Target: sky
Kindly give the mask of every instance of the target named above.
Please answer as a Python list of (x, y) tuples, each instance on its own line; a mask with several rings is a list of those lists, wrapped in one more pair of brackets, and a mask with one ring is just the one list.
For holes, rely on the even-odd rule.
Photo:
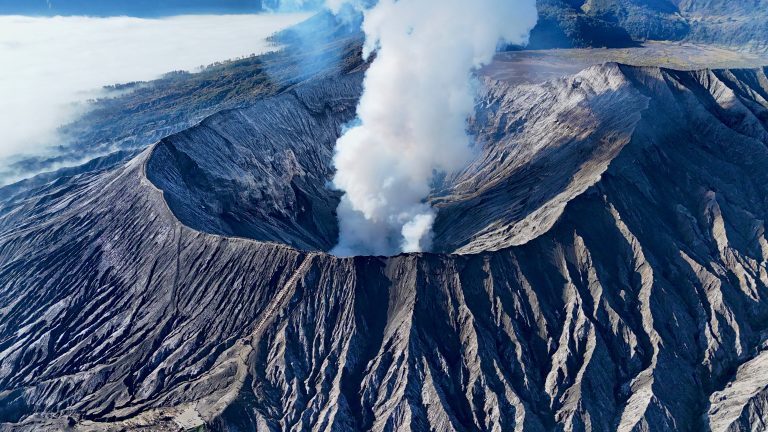
[(0, 15), (20, 15), (43, 16), (66, 15), (82, 15), (106, 17), (123, 15), (137, 17), (152, 18), (186, 14), (231, 14), (256, 13), (261, 11), (261, 0), (255, 0), (0, 0)]
[[(271, 14), (184, 15), (159, 18), (113, 17), (0, 15), (0, 128), (3, 132), (0, 142), (0, 164), (22, 154), (44, 154), (59, 141), (57, 128), (74, 120), (88, 108), (86, 101), (103, 95), (103, 85), (155, 79), (167, 72), (177, 70), (195, 71), (198, 66), (247, 55), (263, 53), (276, 48), (265, 39), (277, 31), (307, 19), (308, 14), (275, 13)], [(14, 4), (21, 6), (23, 2), (0, 0), (0, 11), (6, 11)], [(76, 5), (96, 2), (69, 0), (72, 11), (82, 11)], [(249, 2), (226, 0), (217, 2), (223, 5), (241, 4), (244, 9)], [(170, 5), (181, 1), (157, 3)], [(201, 5), (206, 2), (192, 0)]]

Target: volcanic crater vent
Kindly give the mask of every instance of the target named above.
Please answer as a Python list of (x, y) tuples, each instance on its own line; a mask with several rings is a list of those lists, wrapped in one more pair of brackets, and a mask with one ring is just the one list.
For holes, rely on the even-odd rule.
[[(466, 168), (443, 179), (427, 200), (438, 211), (434, 226), (433, 252), (462, 254), (497, 250), (527, 242), (551, 228), (564, 208), (565, 204), (597, 181), (617, 152), (627, 143), (648, 99), (632, 88), (619, 64), (592, 67), (575, 76), (537, 85), (514, 86), (500, 81), (486, 80), (469, 127), (475, 140), (475, 158)], [(334, 145), (346, 125), (353, 121), (362, 86), (361, 71), (338, 77), (309, 83), (241, 109), (217, 113), (192, 128), (158, 142), (147, 162), (146, 175), (163, 192), (167, 204), (182, 223), (201, 232), (282, 244), (306, 251), (330, 251), (338, 241), (339, 229), (336, 212), (341, 194), (328, 185), (333, 175), (332, 161)]]

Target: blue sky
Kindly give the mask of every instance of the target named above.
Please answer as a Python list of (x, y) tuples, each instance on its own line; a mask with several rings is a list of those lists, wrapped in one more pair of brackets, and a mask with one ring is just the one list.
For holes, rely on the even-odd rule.
[(0, 0), (0, 15), (28, 15), (43, 16), (66, 15), (109, 16), (160, 17), (182, 14), (192, 14), (207, 13), (212, 14), (253, 13), (261, 11), (261, 0), (256, 0)]

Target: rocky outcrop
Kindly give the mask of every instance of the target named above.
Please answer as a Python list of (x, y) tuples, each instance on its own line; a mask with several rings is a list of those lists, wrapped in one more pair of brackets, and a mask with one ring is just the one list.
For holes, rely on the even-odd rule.
[[(768, 88), (765, 70), (683, 72), (611, 65), (592, 68), (572, 78), (515, 88), (491, 82), (472, 123), (479, 140), (478, 159), (465, 171), (446, 179), (431, 199), (439, 210), (436, 239), (446, 253), (340, 258), (321, 252), (327, 239), (302, 219), (302, 205), (285, 206), (275, 221), (271, 210), (320, 189), (308, 184), (329, 175), (321, 160), (330, 157), (326, 141), (347, 114), (355, 77), (342, 78), (330, 95), (326, 82), (266, 101), (269, 113), (257, 109), (226, 112), (181, 135), (170, 137), (119, 168), (62, 179), (1, 213), (0, 222), (0, 415), (3, 430), (173, 430), (205, 427), (211, 430), (762, 430), (767, 380), (762, 372), (768, 319), (768, 244), (763, 223), (768, 215)], [(208, 201), (230, 199), (241, 187), (259, 187), (246, 192), (238, 218), (257, 239), (226, 236), (233, 224), (213, 221), (224, 214)], [(268, 142), (279, 129), (294, 137), (277, 146)], [(303, 160), (315, 138), (318, 159)], [(199, 147), (209, 142), (219, 150), (215, 154)], [(310, 196), (318, 204), (332, 195)], [(194, 220), (208, 221), (193, 230)]]

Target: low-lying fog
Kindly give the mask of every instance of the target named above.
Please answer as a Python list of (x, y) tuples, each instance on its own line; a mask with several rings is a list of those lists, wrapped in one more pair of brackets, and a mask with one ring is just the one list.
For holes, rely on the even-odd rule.
[(275, 48), (265, 38), (306, 18), (308, 14), (260, 14), (256, 15), (195, 15), (153, 19), (122, 17), (97, 18), (91, 17), (46, 17), (0, 16), (0, 139), (0, 164), (21, 154), (44, 153), (49, 146), (57, 144), (57, 128), (72, 121), (87, 108), (87, 100), (103, 95), (103, 85), (155, 79), (168, 71), (180, 70), (193, 71), (202, 65), (247, 55), (263, 53)]

